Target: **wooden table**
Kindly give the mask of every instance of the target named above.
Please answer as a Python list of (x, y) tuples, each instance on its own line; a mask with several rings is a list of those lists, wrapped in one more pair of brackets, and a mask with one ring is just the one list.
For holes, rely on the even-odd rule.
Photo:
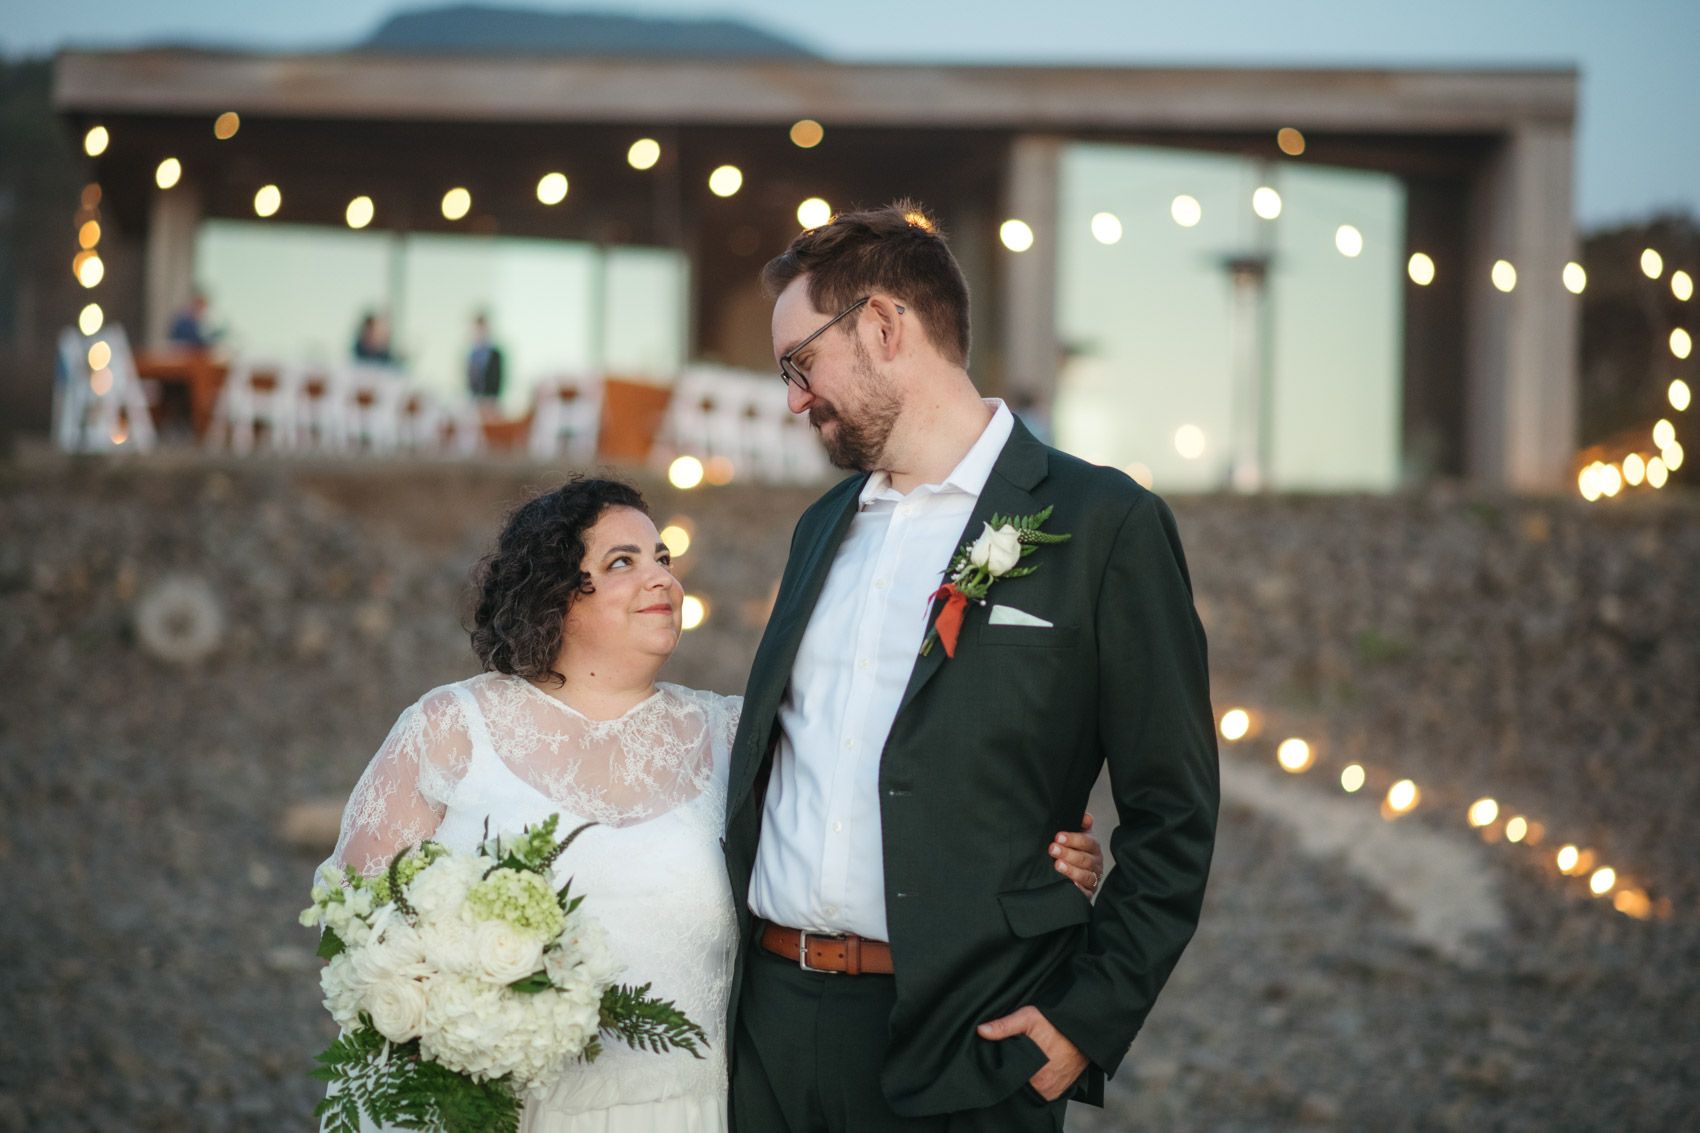
[(215, 407), (229, 368), (209, 351), (185, 348), (167, 348), (137, 352), (136, 358), (137, 375), (142, 379), (157, 381), (165, 385), (182, 385), (186, 390), (190, 408), (191, 424), (197, 440), (204, 439), (210, 427)]

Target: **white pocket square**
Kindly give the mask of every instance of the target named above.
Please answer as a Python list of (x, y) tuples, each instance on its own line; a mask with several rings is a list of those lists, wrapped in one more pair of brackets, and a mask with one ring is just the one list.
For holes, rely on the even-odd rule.
[(1027, 626), (1041, 628), (1053, 628), (1053, 623), (1037, 617), (1015, 608), (1001, 605), (993, 605), (989, 617), (989, 625)]

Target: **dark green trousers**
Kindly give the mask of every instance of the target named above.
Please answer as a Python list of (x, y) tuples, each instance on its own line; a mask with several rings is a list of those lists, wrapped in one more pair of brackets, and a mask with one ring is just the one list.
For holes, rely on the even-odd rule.
[(902, 1117), (892, 1112), (880, 1090), (879, 1075), (888, 1040), (888, 1021), (895, 997), (893, 977), (874, 975), (851, 976), (811, 972), (758, 948), (748, 956), (734, 1041), (731, 1093), (732, 1133), (1054, 1133), (1062, 1129), (1066, 1098), (1047, 1103), (1028, 1086), (992, 1108), (938, 1116)]

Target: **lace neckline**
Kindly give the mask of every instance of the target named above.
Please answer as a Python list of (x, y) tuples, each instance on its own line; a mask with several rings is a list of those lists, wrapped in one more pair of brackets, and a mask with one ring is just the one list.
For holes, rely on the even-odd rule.
[(653, 692), (616, 717), (602, 719), (592, 718), (562, 698), (552, 695), (525, 678), (514, 676), (513, 680), (583, 723), (593, 731), (624, 723), (655, 705), (663, 696), (666, 690), (664, 685), (657, 683)]

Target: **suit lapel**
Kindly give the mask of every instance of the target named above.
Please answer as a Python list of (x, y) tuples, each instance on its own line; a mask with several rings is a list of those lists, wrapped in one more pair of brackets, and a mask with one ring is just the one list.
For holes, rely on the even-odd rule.
[[(961, 534), (951, 548), (952, 555), (965, 542), (978, 537), (984, 524), (995, 514), (1008, 516), (1028, 514), (1041, 509), (1030, 492), (1045, 478), (1048, 465), (1047, 450), (1017, 418), (1010, 436), (999, 456)], [(936, 644), (927, 655), (917, 657), (898, 709), (898, 716), (947, 661), (943, 647)], [(985, 615), (976, 613), (981, 607), (970, 604), (963, 629)], [(943, 603), (935, 603), (928, 620), (928, 631), (936, 619)]]

